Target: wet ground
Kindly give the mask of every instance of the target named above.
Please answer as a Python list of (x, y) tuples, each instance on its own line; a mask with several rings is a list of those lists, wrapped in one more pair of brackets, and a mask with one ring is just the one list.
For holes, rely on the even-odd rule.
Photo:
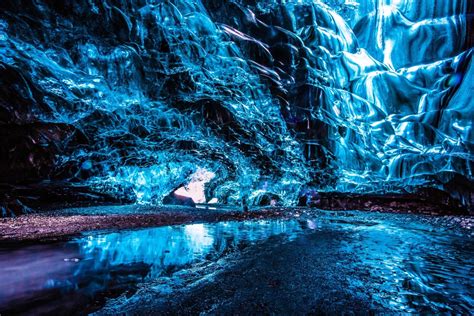
[(188, 314), (192, 313), (227, 314), (277, 314), (397, 312), (442, 313), (470, 314), (474, 309), (474, 242), (472, 218), (351, 212), (334, 212), (307, 210), (288, 218), (189, 224), (114, 232), (108, 231), (89, 232), (65, 242), (31, 244), (20, 247), (8, 245), (0, 246), (0, 311), (1, 315), (16, 314), (79, 314), (94, 313), (107, 315), (125, 312), (132, 314)]
[(273, 218), (289, 218), (304, 212), (304, 208), (269, 208), (253, 209), (244, 213), (240, 208), (234, 207), (199, 206), (195, 207), (169, 206), (114, 205), (105, 206), (62, 208), (37, 212), (9, 218), (0, 218), (0, 244), (11, 243), (15, 245), (19, 242), (28, 242), (33, 243), (54, 241), (67, 239), (82, 232), (98, 230), (116, 230), (173, 225), (201, 222), (240, 221), (256, 219)]

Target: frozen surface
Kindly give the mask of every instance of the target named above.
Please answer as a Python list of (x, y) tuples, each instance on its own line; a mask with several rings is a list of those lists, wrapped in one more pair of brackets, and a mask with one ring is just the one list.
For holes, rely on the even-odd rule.
[(101, 0), (61, 1), (3, 0), (0, 4), (0, 84), (1, 182), (13, 184), (64, 180), (146, 203), (160, 204), (165, 196), (179, 188), (201, 188), (197, 199), (235, 204), (244, 198), (250, 203), (258, 203), (270, 197), (285, 205), (294, 205), (300, 196), (312, 190), (352, 192), (399, 192), (434, 186), (470, 203), (473, 177), (473, 100), (474, 66), (471, 61), (473, 40), (473, 6), (471, 0), (354, 0), (300, 1), (202, 0), (139, 1)]
[(132, 313), (145, 314), (168, 313), (174, 314), (225, 313), (252, 313), (259, 312), (275, 314), (354, 311), (365, 314), (369, 311), (466, 314), (474, 309), (474, 224), (471, 218), (381, 214), (369, 214), (361, 212), (320, 212), (312, 210), (294, 219), (181, 225), (120, 232), (99, 232), (86, 234), (69, 242), (10, 248), (0, 247), (0, 278), (2, 282), (0, 293), (0, 312), (11, 313), (87, 313), (96, 310), (102, 314)]

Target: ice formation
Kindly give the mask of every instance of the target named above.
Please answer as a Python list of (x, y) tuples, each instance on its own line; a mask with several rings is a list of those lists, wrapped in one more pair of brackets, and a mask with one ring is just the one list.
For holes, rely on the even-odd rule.
[(405, 192), (431, 187), (446, 191), (468, 204), (472, 198), (474, 134), (472, 127), (474, 118), (473, 19), (474, 5), (471, 0), (261, 0), (2, 0), (0, 4), (0, 182), (14, 185), (63, 182), (88, 186), (97, 191), (126, 196), (140, 203), (160, 204), (163, 198), (178, 188), (191, 186), (197, 172), (213, 173), (205, 185), (205, 199), (237, 205), (243, 197), (251, 204), (258, 204), (270, 197), (285, 205), (294, 205), (307, 190), (350, 192)]

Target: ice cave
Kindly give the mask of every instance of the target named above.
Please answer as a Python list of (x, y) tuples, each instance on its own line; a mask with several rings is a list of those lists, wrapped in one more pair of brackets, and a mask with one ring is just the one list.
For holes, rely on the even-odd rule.
[(0, 315), (178, 315), (435, 314), (474, 314), (474, 23), (474, 1), (468, 0), (0, 0)]

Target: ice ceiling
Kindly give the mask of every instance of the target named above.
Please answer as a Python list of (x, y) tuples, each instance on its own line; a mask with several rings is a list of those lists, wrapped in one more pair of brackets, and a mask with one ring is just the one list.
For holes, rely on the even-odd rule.
[(324, 1), (246, 0), (122, 0), (1, 0), (0, 5), (0, 117), (1, 145), (0, 182), (14, 184), (61, 181), (89, 186), (97, 191), (129, 196), (141, 203), (159, 203), (171, 192), (183, 186), (200, 186), (205, 188), (205, 199), (234, 204), (244, 198), (251, 203), (258, 203), (269, 195), (286, 205), (294, 205), (302, 194), (311, 190), (351, 192), (405, 192), (433, 186), (469, 202), (473, 180), (474, 121), (473, 6), (472, 0), (328, 0)]

